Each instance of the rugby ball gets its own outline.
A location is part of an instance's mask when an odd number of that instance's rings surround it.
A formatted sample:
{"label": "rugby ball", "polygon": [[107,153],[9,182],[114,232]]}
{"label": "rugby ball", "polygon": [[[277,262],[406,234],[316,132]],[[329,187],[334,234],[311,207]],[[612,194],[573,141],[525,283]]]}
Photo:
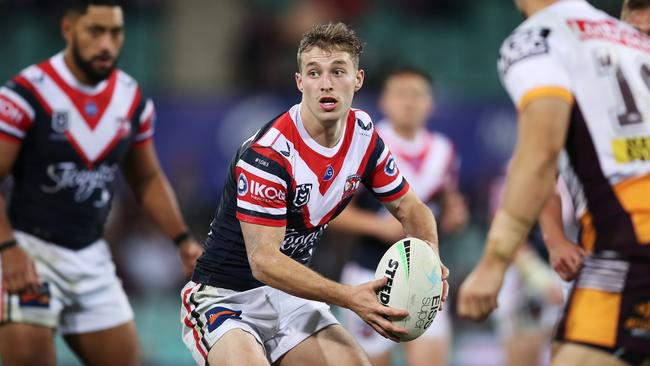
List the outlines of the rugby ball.
{"label": "rugby ball", "polygon": [[442,281],[442,270],[440,260],[429,245],[425,241],[415,238],[405,238],[392,245],[383,256],[376,270],[375,278],[387,277],[388,282],[377,294],[379,300],[383,305],[399,309],[406,309],[410,315],[402,319],[390,319],[397,325],[407,329],[409,334],[397,336],[402,341],[409,341],[415,339],[425,332],[431,325],[440,308],[443,288]]}

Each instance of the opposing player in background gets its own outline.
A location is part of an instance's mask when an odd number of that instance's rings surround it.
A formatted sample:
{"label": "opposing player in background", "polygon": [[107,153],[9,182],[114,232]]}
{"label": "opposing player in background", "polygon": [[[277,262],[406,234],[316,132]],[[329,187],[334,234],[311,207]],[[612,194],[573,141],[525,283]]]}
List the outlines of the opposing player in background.
{"label": "opposing player in background", "polygon": [[343,285],[324,278],[307,267],[328,222],[342,211],[363,183],[398,218],[407,234],[429,241],[433,249],[438,252],[435,220],[430,211],[417,197],[401,174],[389,150],[377,133],[374,124],[365,112],[351,108],[353,96],[363,85],[364,71],[358,67],[362,45],[356,34],[341,23],[316,26],[302,37],[298,50],[298,71],[295,75],[296,84],[302,95],[302,101],[264,126],[241,146],[229,169],[224,191],[207,239],[205,252],[199,259],[192,280],[182,291],[183,338],[198,365],[224,366],[229,365],[369,365],[368,359],[355,341],[338,323],[325,303],[333,304],[353,310],[383,336],[392,339],[406,330],[389,321],[386,317],[404,317],[407,311],[385,307],[378,302],[375,292],[387,284],[386,278],[355,286]]}
{"label": "opposing player in background", "polygon": [[65,1],[61,29],[66,42],[66,49],[42,63],[28,67],[0,89],[0,178],[13,175],[13,186],[6,214],[4,199],[0,198],[0,249],[2,280],[0,351],[3,365],[54,365],[56,360],[53,338],[55,331],[60,332],[72,349],[86,365],[140,365],[139,349],[132,311],[115,271],[107,244],[100,236],[111,205],[115,180],[120,166],[143,209],[169,238],[179,243],[182,262],[188,274],[202,249],[188,234],[173,193],[159,165],[152,141],[155,113],[152,101],[143,96],[135,80],[117,68],[116,64],[124,39],[123,10],[115,1],[105,0]]}
{"label": "opposing player in background", "polygon": [[496,306],[496,300],[505,272],[517,248],[535,220],[552,189],[556,176],[558,157],[564,148],[586,198],[586,211],[581,220],[582,234],[579,242],[587,253],[557,331],[553,359],[554,365],[612,365],[639,364],[648,360],[650,346],[647,308],[650,304],[650,194],[650,151],[650,39],[632,27],[594,8],[584,1],[518,0],[517,5],[528,18],[504,43],[500,51],[499,68],[504,84],[519,110],[519,136],[508,177],[504,201],[490,229],[483,258],[461,287],[458,308],[460,314],[473,319],[484,319]]}
{"label": "opposing player in background", "polygon": [[[572,229],[574,220],[579,220],[586,213],[586,204],[581,185],[573,170],[569,165],[568,158],[563,156],[560,160],[560,176],[556,191],[548,200],[540,216],[540,225],[544,233],[544,240],[549,253],[549,259],[553,267],[563,280],[570,281],[574,280],[582,264],[582,258],[585,254],[584,250],[575,244],[575,234]],[[621,19],[647,35],[650,35],[650,0],[625,0],[622,8]]]}
{"label": "opposing player in background", "polygon": [[[431,77],[423,71],[413,68],[395,69],[387,75],[380,98],[380,108],[386,119],[376,124],[376,129],[392,153],[403,174],[420,199],[428,205],[440,220],[442,233],[449,234],[455,233],[466,223],[468,215],[464,200],[456,185],[459,161],[452,143],[447,137],[439,133],[426,131],[426,123],[435,108]],[[346,264],[342,273],[341,282],[350,285],[357,285],[374,279],[375,270],[386,249],[396,241],[404,237],[402,226],[366,189],[362,191],[331,225],[331,229],[361,235],[358,247],[354,249],[352,261]],[[418,339],[404,344],[408,365],[447,365],[451,336],[451,328],[447,310],[438,313],[432,326]],[[352,311],[346,309],[342,310],[342,322],[369,355],[374,366],[389,365],[395,343],[383,339]]]}

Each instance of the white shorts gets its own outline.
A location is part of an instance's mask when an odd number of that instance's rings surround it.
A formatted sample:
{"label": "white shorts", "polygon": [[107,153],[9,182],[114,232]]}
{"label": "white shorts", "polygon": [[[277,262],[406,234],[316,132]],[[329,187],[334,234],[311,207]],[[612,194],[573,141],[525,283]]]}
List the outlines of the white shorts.
{"label": "white shorts", "polygon": [[[506,272],[502,288],[497,299],[498,306],[494,313],[497,333],[502,341],[523,332],[535,331],[550,334],[558,320],[563,306],[550,303],[543,295],[535,293],[529,289],[517,269],[512,266]],[[558,286],[563,282],[557,275]]]}
{"label": "white shorts", "polygon": [[104,240],[100,240],[83,249],[75,251],[52,244],[25,233],[15,231],[14,235],[19,245],[34,261],[41,283],[39,294],[31,294],[10,295],[3,291],[0,315],[2,323],[10,322],[31,324],[55,329],[63,334],[80,334],[112,328],[128,322],[133,319],[133,313],[119,279],[116,275],[109,248]]}
{"label": "white shorts", "polygon": [[[378,356],[391,350],[391,349],[398,344],[385,338],[378,333],[355,313],[348,309],[341,309],[340,315],[343,326],[353,335],[367,353],[371,356]],[[418,340],[445,340],[451,338],[451,327],[448,312],[446,309],[438,313],[433,323]],[[375,279],[373,271],[363,267],[354,262],[347,262],[343,269],[341,276],[341,283],[351,285],[358,285]]]}
{"label": "white shorts", "polygon": [[308,300],[294,296],[268,286],[264,286],[241,292],[200,284],[190,281],[181,292],[182,302],[181,311],[182,337],[185,344],[191,352],[197,365],[206,365],[208,352],[222,336],[232,329],[240,329],[251,334],[266,351],[266,356],[272,363],[311,335],[328,326],[339,323],[331,312],[328,305],[321,302]]}

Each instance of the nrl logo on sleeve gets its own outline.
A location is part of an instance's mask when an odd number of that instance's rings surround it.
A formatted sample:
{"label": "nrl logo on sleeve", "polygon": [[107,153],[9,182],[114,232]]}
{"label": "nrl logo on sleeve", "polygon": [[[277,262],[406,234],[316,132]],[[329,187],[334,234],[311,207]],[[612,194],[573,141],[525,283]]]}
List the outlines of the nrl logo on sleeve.
{"label": "nrl logo on sleeve", "polygon": [[69,111],[54,111],[52,115],[51,127],[54,132],[62,134],[68,130],[70,121],[69,120]]}
{"label": "nrl logo on sleeve", "polygon": [[293,202],[294,206],[301,207],[305,205],[309,202],[310,198],[310,194],[313,185],[310,182],[305,184],[299,184],[296,188],[295,196]]}
{"label": "nrl logo on sleeve", "polygon": [[499,54],[498,66],[499,70],[502,75],[508,71],[510,67],[518,62],[531,57],[546,54],[549,52],[548,38],[551,33],[551,29],[546,27],[535,27],[528,29],[517,31],[512,34],[506,39],[501,48]]}

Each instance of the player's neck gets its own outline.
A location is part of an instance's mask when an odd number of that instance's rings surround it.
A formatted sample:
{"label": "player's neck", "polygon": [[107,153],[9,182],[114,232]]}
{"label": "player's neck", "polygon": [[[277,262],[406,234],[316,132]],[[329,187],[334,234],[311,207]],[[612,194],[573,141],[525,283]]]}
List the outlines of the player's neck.
{"label": "player's neck", "polygon": [[329,148],[336,146],[342,137],[347,117],[347,113],[341,119],[332,122],[326,121],[320,121],[313,115],[306,111],[306,108],[301,108],[300,115],[303,126],[309,135],[315,142],[324,147]]}
{"label": "player's neck", "polygon": [[92,86],[96,85],[90,81],[86,75],[76,63],[70,49],[66,49],[64,53],[64,62],[66,66],[78,82],[84,85]]}
{"label": "player's neck", "polygon": [[413,140],[415,139],[417,135],[418,129],[409,128],[401,127],[394,125],[393,124],[393,129],[397,135],[403,139],[408,140]]}
{"label": "player's neck", "polygon": [[[551,5],[558,2],[565,2],[570,0],[531,0],[527,4],[523,11],[526,17],[527,18],[532,16],[538,12]],[[572,1],[584,1],[582,0],[571,0]]]}

